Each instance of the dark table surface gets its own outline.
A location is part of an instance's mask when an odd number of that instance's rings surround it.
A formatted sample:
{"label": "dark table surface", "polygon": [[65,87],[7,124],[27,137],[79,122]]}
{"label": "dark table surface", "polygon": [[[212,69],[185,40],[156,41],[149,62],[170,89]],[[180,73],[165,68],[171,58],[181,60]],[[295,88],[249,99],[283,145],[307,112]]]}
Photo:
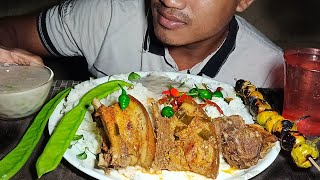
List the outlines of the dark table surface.
{"label": "dark table surface", "polygon": [[[258,180],[271,179],[282,180],[289,179],[287,180],[301,179],[305,180],[314,179],[320,179],[320,172],[314,167],[307,169],[303,169],[297,168],[295,164],[292,161],[290,154],[282,150],[273,163],[264,171],[252,179]],[[33,120],[34,116],[30,116],[21,120],[11,121],[0,120],[0,160],[15,147]],[[16,180],[27,179],[25,180],[33,179],[37,179],[35,164],[49,138],[48,128],[46,128],[38,144],[29,159],[19,172],[11,179],[18,179]],[[74,179],[80,180],[85,179],[95,179],[75,168],[64,159],[63,159],[57,168],[53,171],[44,175],[39,179],[63,179],[67,180]],[[269,103],[276,109],[280,111],[282,107],[282,99],[283,91],[280,89],[275,90],[269,89],[259,89],[264,95]],[[79,81],[56,80],[53,84],[49,97],[51,97],[64,88],[79,83]],[[316,162],[320,164],[319,158]]]}

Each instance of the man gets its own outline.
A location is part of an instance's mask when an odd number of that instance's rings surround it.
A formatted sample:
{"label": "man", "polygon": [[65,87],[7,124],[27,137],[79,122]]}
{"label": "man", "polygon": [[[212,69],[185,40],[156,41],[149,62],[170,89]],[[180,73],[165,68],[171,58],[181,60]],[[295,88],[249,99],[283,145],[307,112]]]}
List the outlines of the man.
{"label": "man", "polygon": [[[2,56],[6,56],[7,62],[16,61],[30,63],[27,52],[10,48],[21,48],[38,55],[73,56],[84,56],[88,63],[89,70],[95,77],[134,71],[175,71],[200,75],[213,78],[226,83],[234,84],[236,79],[242,78],[250,81],[259,87],[282,87],[283,70],[282,51],[243,19],[234,13],[245,11],[254,0],[149,0],[152,2],[141,0],[75,0],[64,2],[36,16],[3,19],[0,28],[0,45],[7,47],[2,49]],[[33,56],[34,62],[40,63],[38,56]]]}

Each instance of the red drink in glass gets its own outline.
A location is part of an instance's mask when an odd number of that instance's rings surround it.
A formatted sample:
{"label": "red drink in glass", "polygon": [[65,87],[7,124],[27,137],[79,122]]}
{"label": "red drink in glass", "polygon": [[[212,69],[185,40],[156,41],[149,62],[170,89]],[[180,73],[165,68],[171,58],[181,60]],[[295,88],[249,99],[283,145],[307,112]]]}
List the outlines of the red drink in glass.
{"label": "red drink in glass", "polygon": [[[283,113],[282,116],[287,119],[296,120],[297,125],[300,132],[307,135],[320,135],[320,49],[308,48],[302,49],[295,49],[286,51],[284,56],[286,65],[285,74],[284,99]],[[301,120],[298,120],[305,116],[311,116]]]}

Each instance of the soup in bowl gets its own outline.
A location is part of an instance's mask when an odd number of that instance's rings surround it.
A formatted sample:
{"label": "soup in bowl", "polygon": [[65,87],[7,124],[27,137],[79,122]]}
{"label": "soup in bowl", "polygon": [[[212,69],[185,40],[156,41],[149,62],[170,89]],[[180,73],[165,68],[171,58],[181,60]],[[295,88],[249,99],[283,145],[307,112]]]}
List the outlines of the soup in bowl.
{"label": "soup in bowl", "polygon": [[49,67],[45,66],[25,66],[13,64],[2,63],[0,66],[0,119],[13,119],[25,117],[31,115],[41,108],[46,100],[50,90],[52,84],[54,73]]}

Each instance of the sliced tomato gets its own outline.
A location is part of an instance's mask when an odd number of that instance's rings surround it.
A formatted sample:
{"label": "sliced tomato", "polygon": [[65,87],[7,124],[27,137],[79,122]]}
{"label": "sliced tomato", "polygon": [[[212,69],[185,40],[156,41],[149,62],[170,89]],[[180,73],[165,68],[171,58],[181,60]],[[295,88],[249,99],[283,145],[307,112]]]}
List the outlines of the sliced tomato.
{"label": "sliced tomato", "polygon": [[161,93],[165,95],[170,95],[170,91],[168,90],[166,90]]}
{"label": "sliced tomato", "polygon": [[179,97],[180,95],[179,91],[175,88],[170,88],[170,94],[174,97]]}
{"label": "sliced tomato", "polygon": [[180,105],[187,99],[191,99],[193,98],[185,93],[187,92],[185,92],[179,97],[178,97],[177,101],[178,105]]}

